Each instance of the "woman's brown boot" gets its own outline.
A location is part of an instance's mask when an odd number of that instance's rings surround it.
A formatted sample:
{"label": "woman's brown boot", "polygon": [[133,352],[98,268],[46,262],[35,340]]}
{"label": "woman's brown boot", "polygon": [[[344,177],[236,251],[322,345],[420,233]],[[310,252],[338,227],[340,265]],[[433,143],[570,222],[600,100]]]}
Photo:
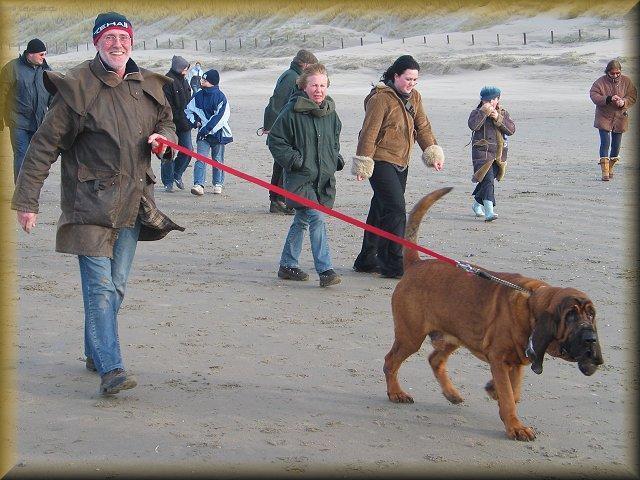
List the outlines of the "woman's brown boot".
{"label": "woman's brown boot", "polygon": [[599,163],[601,167],[602,175],[602,181],[609,181],[610,161],[609,157],[601,157]]}
{"label": "woman's brown boot", "polygon": [[620,160],[620,157],[610,157],[609,162],[609,179],[612,179],[613,177],[613,168],[616,163]]}

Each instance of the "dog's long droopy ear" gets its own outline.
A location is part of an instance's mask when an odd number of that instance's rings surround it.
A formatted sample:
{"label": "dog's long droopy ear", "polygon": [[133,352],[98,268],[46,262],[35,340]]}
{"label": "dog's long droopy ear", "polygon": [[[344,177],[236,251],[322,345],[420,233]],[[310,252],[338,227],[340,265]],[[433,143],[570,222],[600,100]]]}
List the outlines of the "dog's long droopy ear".
{"label": "dog's long droopy ear", "polygon": [[524,354],[532,361],[531,368],[536,374],[541,374],[543,370],[542,364],[545,353],[550,343],[554,340],[556,331],[556,322],[553,314],[548,312],[543,312],[538,318],[535,326],[529,338],[528,344]]}

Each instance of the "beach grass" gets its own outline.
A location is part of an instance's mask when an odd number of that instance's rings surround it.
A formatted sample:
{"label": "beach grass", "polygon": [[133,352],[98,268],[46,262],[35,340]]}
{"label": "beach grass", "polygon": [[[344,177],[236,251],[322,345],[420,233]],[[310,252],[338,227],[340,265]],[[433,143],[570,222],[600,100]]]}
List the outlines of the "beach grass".
{"label": "beach grass", "polygon": [[53,27],[62,23],[66,24],[73,20],[92,19],[98,12],[111,10],[124,13],[133,21],[144,24],[154,22],[161,18],[172,16],[183,22],[209,17],[249,19],[276,16],[288,17],[306,14],[323,21],[331,21],[337,18],[357,20],[374,15],[392,15],[404,19],[456,12],[461,12],[478,15],[527,16],[553,10],[567,19],[586,14],[603,17],[617,15],[632,8],[636,2],[632,0],[612,1],[577,0],[561,3],[552,0],[486,1],[457,0],[453,1],[435,0],[426,1],[410,0],[397,1],[381,0],[358,0],[337,2],[329,0],[319,0],[312,2],[297,0],[282,1],[270,0],[255,1],[251,0],[222,1],[214,2],[188,0],[158,1],[146,0],[134,1],[116,0],[94,3],[81,0],[64,0],[52,3],[40,0],[10,0],[1,2],[8,12],[17,22],[39,17]]}

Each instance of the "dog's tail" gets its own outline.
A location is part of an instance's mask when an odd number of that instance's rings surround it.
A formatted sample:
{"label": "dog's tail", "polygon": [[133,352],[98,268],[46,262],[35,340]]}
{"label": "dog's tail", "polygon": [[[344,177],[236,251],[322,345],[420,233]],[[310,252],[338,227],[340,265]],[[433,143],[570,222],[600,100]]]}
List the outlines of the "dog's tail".
{"label": "dog's tail", "polygon": [[[418,229],[421,222],[428,209],[439,199],[451,191],[453,187],[447,187],[432,192],[425,196],[414,206],[409,215],[408,221],[405,232],[405,239],[417,244]],[[403,246],[403,264],[405,269],[410,265],[416,262],[420,259],[417,251]]]}

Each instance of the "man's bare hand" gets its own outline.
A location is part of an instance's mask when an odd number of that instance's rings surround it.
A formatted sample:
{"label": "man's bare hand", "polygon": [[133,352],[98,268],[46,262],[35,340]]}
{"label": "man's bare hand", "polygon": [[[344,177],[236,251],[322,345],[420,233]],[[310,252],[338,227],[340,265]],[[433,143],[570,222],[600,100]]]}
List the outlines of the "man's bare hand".
{"label": "man's bare hand", "polygon": [[28,212],[17,211],[17,220],[25,232],[30,233],[32,229],[36,226],[37,215],[36,213]]}
{"label": "man's bare hand", "polygon": [[148,138],[148,143],[151,144],[152,152],[161,157],[165,152],[167,148],[167,144],[161,144],[156,140],[160,138],[166,140],[166,137],[156,133],[152,133]]}

